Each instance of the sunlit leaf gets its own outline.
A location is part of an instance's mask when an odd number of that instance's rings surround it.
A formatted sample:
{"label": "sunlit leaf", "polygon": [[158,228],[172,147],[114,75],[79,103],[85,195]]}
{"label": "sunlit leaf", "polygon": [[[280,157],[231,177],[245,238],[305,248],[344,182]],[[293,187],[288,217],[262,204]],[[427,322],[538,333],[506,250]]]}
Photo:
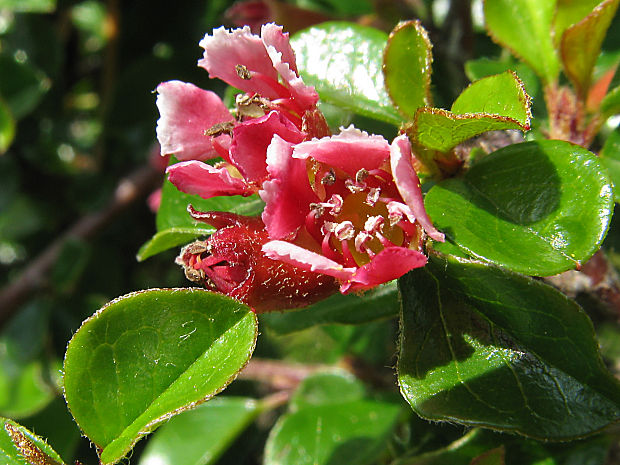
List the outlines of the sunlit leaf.
{"label": "sunlit leaf", "polygon": [[168,418],[210,398],[222,390],[233,380],[249,358],[254,348],[257,334],[256,317],[245,305],[221,295],[200,289],[174,289],[170,290],[151,290],[130,294],[111,302],[86,321],[69,342],[65,359],[64,374],[65,396],[71,412],[84,433],[101,449],[101,464],[117,463],[139,439]]}
{"label": "sunlit leaf", "polygon": [[64,463],[60,457],[44,440],[13,421],[5,418],[0,418],[0,462],[4,465],[63,465]]}
{"label": "sunlit leaf", "polygon": [[620,199],[620,130],[616,129],[608,137],[599,155],[602,164],[606,167],[614,187],[614,192],[616,201],[617,203]]}
{"label": "sunlit leaf", "polygon": [[170,228],[158,232],[148,241],[141,247],[137,254],[138,261],[143,261],[150,257],[165,251],[171,248],[190,243],[196,238],[206,236],[212,234],[216,228],[210,228],[205,224],[206,227],[184,228]]}
{"label": "sunlit leaf", "polygon": [[410,21],[399,24],[391,33],[384,54],[384,65],[383,70],[385,78],[385,85],[392,100],[401,113],[409,119],[413,119],[417,109],[432,104],[430,91],[432,55],[432,46],[427,33],[419,21]]}
{"label": "sunlit leaf", "polygon": [[9,108],[0,97],[0,155],[2,155],[9,147],[14,139],[16,126],[15,121],[13,117]]}
{"label": "sunlit leaf", "polygon": [[478,162],[460,179],[450,179],[439,183],[430,190],[425,199],[427,210],[434,223],[446,236],[469,254],[529,275],[545,276],[555,274],[578,266],[592,256],[599,247],[607,231],[613,208],[613,193],[609,177],[597,157],[583,148],[562,141],[539,141],[511,145],[497,151]]}

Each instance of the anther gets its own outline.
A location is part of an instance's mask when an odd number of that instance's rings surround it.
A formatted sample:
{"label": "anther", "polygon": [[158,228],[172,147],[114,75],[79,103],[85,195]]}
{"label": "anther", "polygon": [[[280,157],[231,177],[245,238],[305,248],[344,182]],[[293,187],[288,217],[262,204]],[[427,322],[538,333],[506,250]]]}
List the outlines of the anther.
{"label": "anther", "polygon": [[376,204],[380,197],[381,189],[379,188],[371,188],[366,198],[365,203],[373,208],[375,204]]}
{"label": "anther", "polygon": [[382,230],[385,220],[382,216],[372,216],[367,219],[365,223],[364,230],[368,232],[369,234],[373,234]]}
{"label": "anther", "polygon": [[355,180],[357,184],[363,184],[369,175],[369,171],[363,168],[356,173],[356,175]]}
{"label": "anther", "polygon": [[208,136],[215,137],[225,134],[232,136],[233,129],[235,123],[227,121],[228,122],[223,122],[217,123],[210,128],[204,131],[204,135]]}
{"label": "anther", "polygon": [[334,230],[334,233],[338,240],[345,241],[351,239],[355,236],[355,229],[353,223],[350,221],[344,221],[338,224],[337,225]]}
{"label": "anther", "polygon": [[236,72],[239,77],[244,80],[248,80],[252,77],[250,72],[247,67],[241,64],[237,64],[235,67]]}
{"label": "anther", "polygon": [[330,186],[334,184],[336,181],[336,175],[334,171],[330,169],[322,178],[321,180],[321,184]]}

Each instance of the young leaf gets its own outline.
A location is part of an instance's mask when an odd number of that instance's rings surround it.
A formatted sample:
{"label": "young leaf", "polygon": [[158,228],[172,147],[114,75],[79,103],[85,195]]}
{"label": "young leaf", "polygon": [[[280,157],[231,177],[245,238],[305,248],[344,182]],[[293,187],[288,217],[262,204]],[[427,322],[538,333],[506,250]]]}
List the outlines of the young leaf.
{"label": "young leaf", "polygon": [[535,71],[545,84],[550,84],[556,81],[559,73],[559,61],[552,42],[552,23],[556,4],[556,0],[484,0],[484,11],[486,26],[490,36],[499,44],[511,50],[513,54],[525,62]]}
{"label": "young leaf", "polygon": [[0,462],[5,465],[63,465],[64,463],[59,455],[41,438],[35,435],[22,426],[6,418],[0,418]]}
{"label": "young leaf", "polygon": [[151,290],[129,294],[111,302],[86,321],[69,342],[65,359],[64,374],[65,397],[71,412],[82,430],[102,451],[100,456],[102,464],[116,463],[129,451],[138,440],[165,420],[210,398],[225,388],[245,365],[254,349],[257,333],[256,316],[245,305],[221,295],[200,289],[173,289],[169,290]]}
{"label": "young leaf", "polygon": [[432,46],[427,33],[419,21],[410,21],[399,24],[390,34],[383,58],[384,62],[383,70],[387,91],[395,105],[405,117],[411,120],[415,117],[416,109],[431,105],[430,81],[431,83]]}
{"label": "young leaf", "polygon": [[505,449],[503,445],[499,447],[491,450],[484,453],[472,460],[471,465],[505,465]]}
{"label": "young leaf", "polygon": [[260,320],[272,330],[279,334],[287,334],[306,329],[316,325],[335,324],[342,324],[357,325],[386,318],[392,318],[398,316],[399,301],[396,283],[394,282],[379,286],[361,295],[351,294],[343,295],[338,293],[303,309],[286,311],[281,313],[264,313],[260,315]]}
{"label": "young leaf", "polygon": [[184,412],[172,419],[156,431],[140,457],[139,465],[147,465],[155,463],[159,465],[176,465],[180,464],[195,465],[205,465],[214,464],[222,454],[254,419],[260,412],[260,407],[257,402],[248,398],[230,397],[221,397],[199,406],[195,410]]}
{"label": "young leaf", "polygon": [[613,194],[609,177],[596,156],[581,147],[566,142],[550,140],[515,144],[496,151],[475,164],[462,179],[449,179],[434,186],[425,197],[427,210],[436,227],[445,233],[448,238],[462,248],[469,254],[529,275],[543,276],[555,274],[578,266],[592,256],[599,247],[606,233],[613,210]]}
{"label": "young leaf", "polygon": [[455,101],[450,111],[427,107],[418,109],[410,134],[418,143],[435,150],[446,152],[455,146],[470,138],[491,130],[514,129],[529,130],[530,124],[530,99],[524,89],[523,84],[511,70],[500,74],[483,78],[471,84],[463,91]]}
{"label": "young leaf", "polygon": [[594,8],[602,1],[600,0],[557,0],[555,15],[553,23],[553,37],[556,48],[559,48],[563,33],[566,29],[582,20],[591,13]]}
{"label": "young leaf", "polygon": [[620,418],[620,386],[603,364],[590,320],[580,307],[553,288],[538,281],[478,262],[432,257],[426,267],[408,274],[399,283],[403,301],[398,375],[401,392],[417,413],[428,419],[449,421],[520,433],[534,438],[563,440],[591,434]]}
{"label": "young leaf", "polygon": [[581,21],[567,28],[562,35],[561,44],[561,55],[565,73],[573,83],[578,93],[582,98],[586,98],[591,82],[593,69],[600,52],[604,38],[618,7],[620,0],[605,0]]}
{"label": "young leaf", "polygon": [[386,446],[390,434],[394,428],[401,409],[399,405],[382,402],[361,400],[334,404],[310,406],[293,413],[288,413],[281,417],[270,433],[265,450],[264,465],[306,465],[341,464],[362,465],[374,463]]}
{"label": "young leaf", "polygon": [[613,115],[620,113],[620,86],[617,86],[608,93],[602,100],[600,106],[600,111],[602,115],[606,118]]}
{"label": "young leaf", "polygon": [[294,36],[291,41],[296,54],[298,68],[306,84],[315,86],[322,100],[358,114],[396,125],[401,123],[402,119],[393,107],[384,87],[381,56],[387,40],[386,34],[376,29],[345,22],[328,22],[302,31]]}

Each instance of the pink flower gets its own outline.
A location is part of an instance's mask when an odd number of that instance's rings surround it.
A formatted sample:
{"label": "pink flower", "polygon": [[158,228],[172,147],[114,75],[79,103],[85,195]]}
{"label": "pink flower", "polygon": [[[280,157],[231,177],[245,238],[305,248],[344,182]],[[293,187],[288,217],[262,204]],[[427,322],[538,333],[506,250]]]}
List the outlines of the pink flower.
{"label": "pink flower", "polygon": [[424,230],[434,240],[443,241],[444,237],[433,225],[425,210],[418,178],[412,166],[413,158],[409,141],[405,135],[396,138],[391,145],[380,136],[371,136],[351,127],[334,136],[293,145],[275,137],[269,148],[267,162],[272,179],[264,183],[260,195],[266,203],[263,219],[271,240],[261,248],[268,257],[312,271],[332,276],[340,281],[342,293],[367,289],[399,277],[412,269],[422,266],[427,262],[421,249]]}
{"label": "pink flower", "polygon": [[189,210],[194,219],[205,222],[219,229],[205,241],[197,241],[185,247],[176,261],[183,266],[188,279],[237,299],[251,306],[257,312],[280,310],[307,306],[332,294],[337,291],[336,281],[330,276],[308,271],[290,264],[272,260],[264,255],[260,248],[269,240],[264,225],[260,219],[255,217],[245,217],[225,212],[197,212],[190,206]]}

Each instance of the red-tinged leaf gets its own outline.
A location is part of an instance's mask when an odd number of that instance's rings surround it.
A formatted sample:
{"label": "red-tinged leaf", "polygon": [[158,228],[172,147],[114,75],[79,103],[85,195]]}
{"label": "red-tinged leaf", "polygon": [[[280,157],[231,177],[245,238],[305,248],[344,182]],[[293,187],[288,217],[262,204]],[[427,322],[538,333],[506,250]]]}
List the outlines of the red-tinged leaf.
{"label": "red-tinged leaf", "polygon": [[619,5],[620,0],[606,0],[601,3],[587,16],[579,22],[566,29],[562,36],[561,43],[561,56],[565,73],[573,83],[579,95],[583,98],[587,96],[591,83],[593,69],[600,51],[603,40]]}
{"label": "red-tinged leaf", "polygon": [[618,64],[617,64],[604,73],[602,77],[597,80],[589,89],[586,106],[589,111],[594,112],[598,110],[603,100],[607,94],[609,87],[616,72]]}

